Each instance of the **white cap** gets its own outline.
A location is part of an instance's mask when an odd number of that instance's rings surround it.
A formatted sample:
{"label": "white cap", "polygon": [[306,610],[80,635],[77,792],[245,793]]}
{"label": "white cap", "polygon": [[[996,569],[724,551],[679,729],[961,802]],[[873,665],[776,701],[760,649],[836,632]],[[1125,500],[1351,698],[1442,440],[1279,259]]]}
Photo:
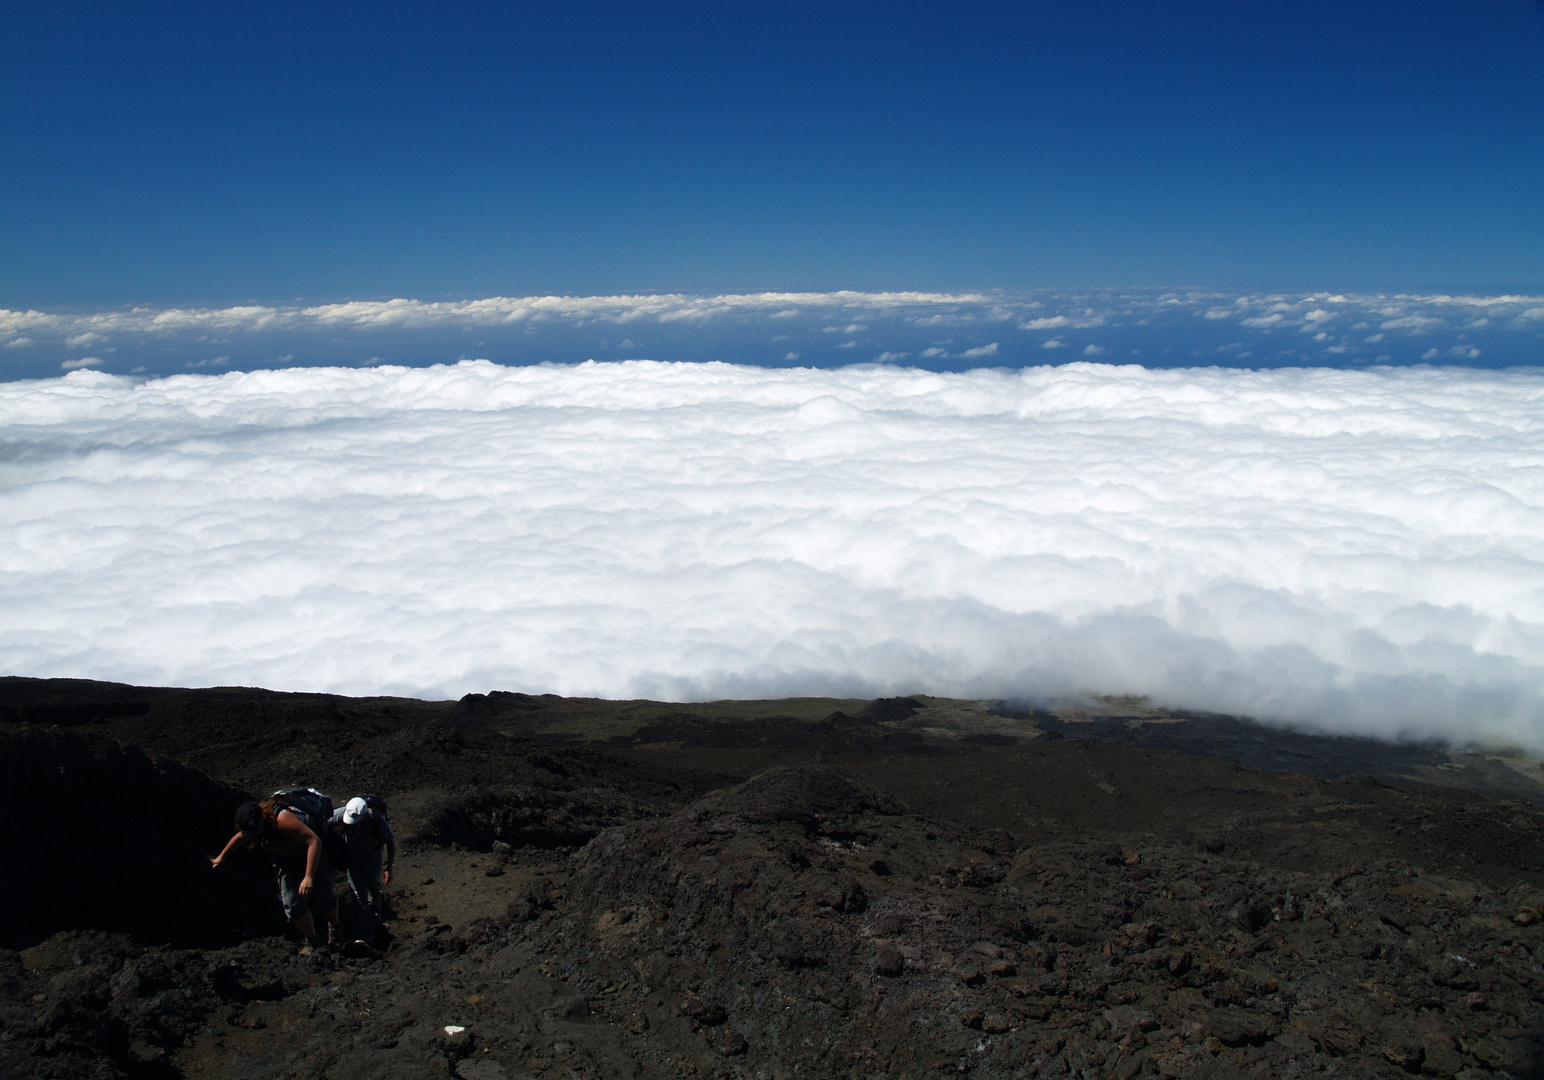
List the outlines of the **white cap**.
{"label": "white cap", "polygon": [[355,797],[348,802],[344,810],[343,821],[347,824],[356,824],[360,819],[371,817],[371,811],[364,797]]}

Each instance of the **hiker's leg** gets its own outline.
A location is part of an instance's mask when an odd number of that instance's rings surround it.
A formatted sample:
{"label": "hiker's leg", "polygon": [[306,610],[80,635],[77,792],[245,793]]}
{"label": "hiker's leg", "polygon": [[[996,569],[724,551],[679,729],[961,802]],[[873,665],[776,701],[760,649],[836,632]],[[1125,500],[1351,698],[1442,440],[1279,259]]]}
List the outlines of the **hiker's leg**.
{"label": "hiker's leg", "polygon": [[363,877],[367,895],[363,899],[376,919],[381,919],[383,907],[382,872],[384,851],[378,850],[372,855],[363,860]]}
{"label": "hiker's leg", "polygon": [[349,860],[347,878],[350,889],[360,910],[362,920],[368,922],[371,911],[367,860],[356,858]]}
{"label": "hiker's leg", "polygon": [[316,931],[308,899],[297,891],[300,883],[304,878],[304,863],[275,863],[275,877],[285,914],[299,933],[308,941],[314,939]]}
{"label": "hiker's leg", "polygon": [[361,936],[368,940],[375,936],[379,923],[371,898],[369,858],[351,858],[348,870],[348,882],[356,903],[358,929]]}
{"label": "hiker's leg", "polygon": [[335,872],[330,862],[323,856],[318,859],[310,900],[312,908],[320,913],[324,922],[331,927],[336,927],[338,923],[338,901],[335,889]]}

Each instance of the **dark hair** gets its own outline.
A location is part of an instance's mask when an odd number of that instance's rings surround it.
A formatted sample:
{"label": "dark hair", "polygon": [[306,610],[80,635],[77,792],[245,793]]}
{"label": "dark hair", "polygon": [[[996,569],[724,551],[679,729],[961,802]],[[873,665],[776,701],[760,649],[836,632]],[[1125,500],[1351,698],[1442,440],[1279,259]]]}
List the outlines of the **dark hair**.
{"label": "dark hair", "polygon": [[242,803],[235,811],[235,824],[242,833],[249,835],[261,831],[263,824],[263,813],[261,808],[257,803],[249,801]]}

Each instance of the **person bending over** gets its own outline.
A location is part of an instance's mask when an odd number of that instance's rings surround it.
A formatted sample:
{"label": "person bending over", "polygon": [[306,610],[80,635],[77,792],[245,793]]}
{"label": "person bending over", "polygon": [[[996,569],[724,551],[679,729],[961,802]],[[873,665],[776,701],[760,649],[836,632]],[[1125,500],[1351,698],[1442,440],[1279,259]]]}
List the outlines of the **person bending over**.
{"label": "person bending over", "polygon": [[233,851],[258,844],[273,861],[275,878],[286,916],[310,945],[321,945],[312,911],[319,912],[326,925],[336,928],[338,916],[338,905],[333,883],[333,870],[318,832],[326,827],[323,823],[310,821],[304,811],[269,798],[260,803],[246,802],[237,808],[235,819],[237,831],[210,865],[217,869]]}

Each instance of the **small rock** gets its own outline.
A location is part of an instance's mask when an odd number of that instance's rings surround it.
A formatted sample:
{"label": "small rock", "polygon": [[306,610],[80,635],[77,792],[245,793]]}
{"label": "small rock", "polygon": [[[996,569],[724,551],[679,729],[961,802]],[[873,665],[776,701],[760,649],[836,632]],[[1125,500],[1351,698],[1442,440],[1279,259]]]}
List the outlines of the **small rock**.
{"label": "small rock", "polygon": [[511,845],[504,841],[496,840],[491,845],[491,850],[494,854],[501,855],[508,855],[512,853],[514,849]]}
{"label": "small rock", "polygon": [[988,970],[991,975],[998,977],[1011,977],[1017,975],[1017,967],[1013,961],[1005,959],[998,959],[988,965]]}
{"label": "small rock", "polygon": [[727,1011],[720,1003],[707,1001],[693,995],[686,998],[680,1006],[681,1014],[695,1020],[702,1025],[711,1027],[723,1024],[727,1019]]}
{"label": "small rock", "polygon": [[1463,1060],[1451,1043],[1434,1040],[1426,1042],[1423,1047],[1422,1072],[1439,1077],[1454,1077],[1463,1067]]}
{"label": "small rock", "polygon": [[893,977],[901,975],[904,971],[905,963],[905,958],[898,948],[890,944],[886,944],[879,949],[872,963],[872,968],[875,973],[884,977]]}
{"label": "small rock", "polygon": [[507,1080],[508,1075],[502,1067],[490,1057],[477,1057],[457,1065],[456,1076],[462,1080]]}
{"label": "small rock", "polygon": [[1488,1007],[1488,999],[1484,994],[1477,992],[1468,994],[1464,1001],[1465,1006],[1472,1011],[1485,1011]]}
{"label": "small rock", "polygon": [[442,1030],[445,1048],[453,1057],[470,1053],[474,1047],[474,1036],[470,1029],[461,1025],[447,1025]]}
{"label": "small rock", "polygon": [[1261,897],[1255,896],[1235,907],[1230,913],[1230,918],[1238,928],[1252,934],[1257,933],[1274,919],[1274,914],[1268,901]]}
{"label": "small rock", "polygon": [[1040,943],[1036,943],[1024,949],[1024,960],[1030,965],[1049,972],[1055,968],[1058,956],[1054,949]]}
{"label": "small rock", "polygon": [[1343,1014],[1331,1011],[1323,1018],[1315,1037],[1323,1049],[1329,1053],[1339,1055],[1350,1055],[1362,1046],[1364,1038],[1360,1030]]}
{"label": "small rock", "polygon": [[958,873],[958,884],[963,887],[978,888],[983,888],[999,883],[1005,879],[1007,872],[1005,868],[995,865],[973,864]]}
{"label": "small rock", "polygon": [[1213,1014],[1208,1025],[1211,1034],[1226,1045],[1236,1047],[1247,1045],[1261,1046],[1269,1039],[1271,1032],[1268,1019],[1249,1011],[1238,1009],[1231,1009]]}
{"label": "small rock", "polygon": [[771,946],[770,950],[775,959],[789,967],[812,967],[823,966],[826,962],[829,950],[828,935],[824,928],[814,921],[795,917],[781,919],[768,926],[765,932]]}
{"label": "small rock", "polygon": [[1119,1059],[1109,1074],[1110,1080],[1133,1080],[1144,1072],[1147,1067],[1148,1059],[1146,1054],[1138,1052]]}
{"label": "small rock", "polygon": [[1424,1058],[1423,1047],[1405,1040],[1388,1043],[1382,1049],[1383,1057],[1392,1064],[1408,1072],[1419,1072]]}
{"label": "small rock", "polygon": [[748,1041],[743,1033],[732,1028],[726,1030],[717,1047],[720,1054],[727,1057],[733,1057],[745,1054],[748,1049]]}
{"label": "small rock", "polygon": [[988,1034],[998,1034],[1005,1033],[1011,1030],[1011,1023],[1007,1017],[998,1013],[987,1013],[981,1023],[981,1030]]}
{"label": "small rock", "polygon": [[968,1010],[961,1014],[960,1021],[963,1026],[970,1029],[982,1029],[985,1019],[985,1015],[981,1010]]}
{"label": "small rock", "polygon": [[1536,911],[1528,909],[1523,909],[1515,913],[1512,917],[1512,921],[1519,926],[1529,926],[1539,922],[1539,917]]}

